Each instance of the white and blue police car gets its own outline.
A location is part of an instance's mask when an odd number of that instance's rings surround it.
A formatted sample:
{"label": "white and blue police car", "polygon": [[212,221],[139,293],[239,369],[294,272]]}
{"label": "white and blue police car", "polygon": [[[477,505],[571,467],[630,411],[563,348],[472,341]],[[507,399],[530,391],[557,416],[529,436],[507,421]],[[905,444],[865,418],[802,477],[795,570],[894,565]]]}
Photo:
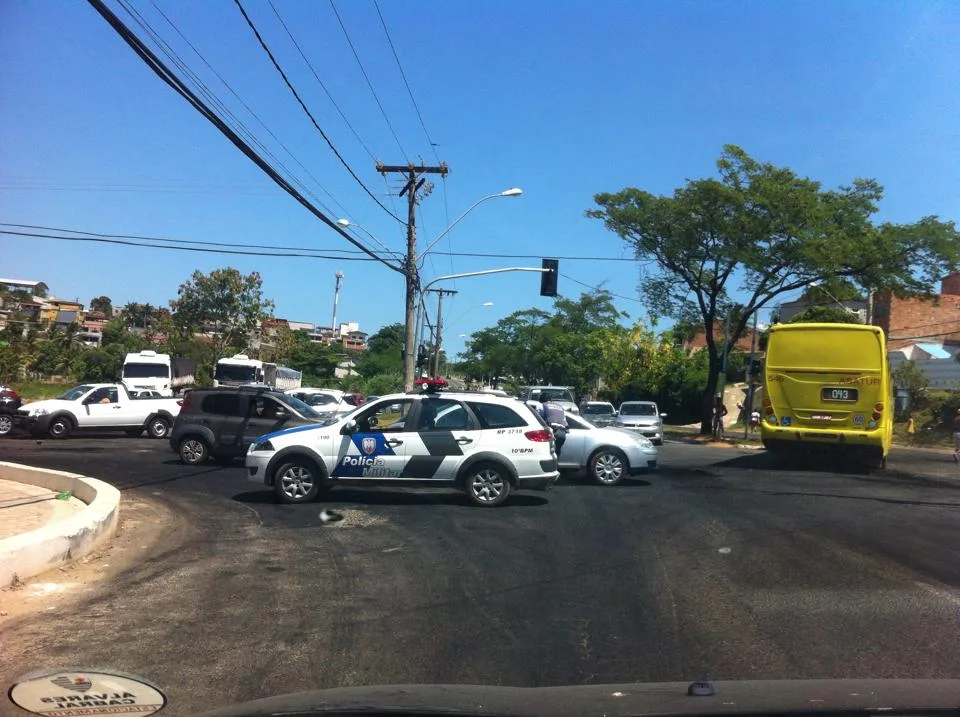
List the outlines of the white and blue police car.
{"label": "white and blue police car", "polygon": [[321,492],[337,484],[418,487],[453,487],[463,490],[474,505],[489,507],[503,504],[514,489],[547,490],[559,479],[553,434],[537,414],[520,401],[485,393],[446,392],[442,381],[425,381],[419,391],[382,397],[329,424],[296,427],[261,436],[251,444],[245,459],[249,480],[272,487],[282,503],[301,503],[315,500]]}

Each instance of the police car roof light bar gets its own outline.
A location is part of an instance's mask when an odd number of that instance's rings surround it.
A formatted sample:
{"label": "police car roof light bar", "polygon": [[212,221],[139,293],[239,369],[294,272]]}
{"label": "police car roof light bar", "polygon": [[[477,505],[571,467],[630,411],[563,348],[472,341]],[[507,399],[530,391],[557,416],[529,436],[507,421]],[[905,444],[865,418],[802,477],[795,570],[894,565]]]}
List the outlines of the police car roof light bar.
{"label": "police car roof light bar", "polygon": [[442,379],[417,379],[414,384],[421,387],[421,389],[427,392],[438,392],[447,386],[447,382]]}

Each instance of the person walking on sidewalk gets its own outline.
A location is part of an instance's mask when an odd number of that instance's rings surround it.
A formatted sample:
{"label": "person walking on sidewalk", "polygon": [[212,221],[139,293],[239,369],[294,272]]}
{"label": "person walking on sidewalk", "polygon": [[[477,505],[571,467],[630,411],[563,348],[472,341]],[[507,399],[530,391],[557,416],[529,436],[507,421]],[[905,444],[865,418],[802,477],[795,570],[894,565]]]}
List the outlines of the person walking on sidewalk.
{"label": "person walking on sidewalk", "polygon": [[957,412],[952,421],[954,445],[954,449],[953,458],[954,462],[960,463],[960,408],[958,408]]}

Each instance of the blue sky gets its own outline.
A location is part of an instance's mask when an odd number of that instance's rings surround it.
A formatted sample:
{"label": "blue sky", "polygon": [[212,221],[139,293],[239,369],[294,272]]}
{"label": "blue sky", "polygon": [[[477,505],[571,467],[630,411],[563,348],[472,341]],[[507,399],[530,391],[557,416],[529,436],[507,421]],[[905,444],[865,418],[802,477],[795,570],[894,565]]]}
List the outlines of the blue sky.
{"label": "blue sky", "polygon": [[[436,149],[452,172],[421,205],[421,248],[478,198],[517,186],[525,195],[483,202],[436,246],[442,251],[584,257],[561,261],[560,291],[571,296],[600,283],[617,294],[620,308],[639,318],[645,311],[635,300],[640,273],[634,262],[597,260],[630,257],[622,241],[582,215],[596,193],[631,186],[666,194],[689,178],[710,175],[724,143],[739,144],[752,154],[835,186],[860,176],[876,177],[887,189],[880,219],[907,222],[932,213],[951,220],[960,216],[960,82],[960,6],[953,3],[803,2],[381,2],[381,8]],[[0,10],[0,221],[102,232],[212,241],[345,249],[350,246],[281,191],[141,62],[86,2],[4,0]],[[45,280],[56,295],[88,301],[94,295],[165,305],[192,271],[229,266],[262,273],[265,291],[285,319],[330,321],[335,271],[345,272],[338,318],[370,331],[403,318],[403,278],[378,265],[363,262],[207,255],[97,244],[0,237],[0,275]],[[400,143],[395,140],[361,73],[328,2],[273,0],[277,8],[364,145],[357,140],[297,53],[266,0],[243,3],[325,131],[357,174],[387,206],[402,211],[363,145],[386,164],[433,159],[371,0],[337,0],[337,6]],[[403,247],[403,228],[375,204],[343,169],[282,84],[231,0],[154,1],[321,185],[322,190],[242,107],[147,0],[128,0],[246,126],[318,196],[333,216],[360,222],[393,250]],[[456,353],[466,335],[520,308],[551,305],[538,295],[538,277],[519,273],[454,282],[459,294],[445,301],[447,350]],[[514,265],[539,265],[539,261],[436,255],[427,258],[423,278]],[[106,1],[128,24],[133,22],[116,0]]]}

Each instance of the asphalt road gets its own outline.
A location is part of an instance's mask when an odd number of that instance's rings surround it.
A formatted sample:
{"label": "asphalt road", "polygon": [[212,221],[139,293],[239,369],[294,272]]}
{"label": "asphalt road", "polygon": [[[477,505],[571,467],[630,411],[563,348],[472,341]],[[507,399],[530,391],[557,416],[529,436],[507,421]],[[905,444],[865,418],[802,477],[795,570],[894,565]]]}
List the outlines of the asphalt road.
{"label": "asphalt road", "polygon": [[530,686],[668,680],[851,677],[960,677],[960,549],[960,471],[942,453],[894,452],[886,473],[833,473],[777,467],[763,452],[676,444],[662,448],[660,473],[609,489],[568,478],[549,493],[518,493],[503,509],[472,509],[457,492],[335,489],[324,500],[347,516],[341,524],[322,524],[317,515],[324,504],[285,506],[247,480],[242,466],[180,466],[164,441],[120,438],[81,438],[62,441],[0,440],[0,459],[75,471],[98,477],[177,518],[134,564],[76,598],[60,601],[53,614],[29,615],[3,623],[0,677],[4,685],[26,669],[67,665],[106,665],[149,678],[168,688],[173,716],[272,694],[345,685],[440,682]]}

